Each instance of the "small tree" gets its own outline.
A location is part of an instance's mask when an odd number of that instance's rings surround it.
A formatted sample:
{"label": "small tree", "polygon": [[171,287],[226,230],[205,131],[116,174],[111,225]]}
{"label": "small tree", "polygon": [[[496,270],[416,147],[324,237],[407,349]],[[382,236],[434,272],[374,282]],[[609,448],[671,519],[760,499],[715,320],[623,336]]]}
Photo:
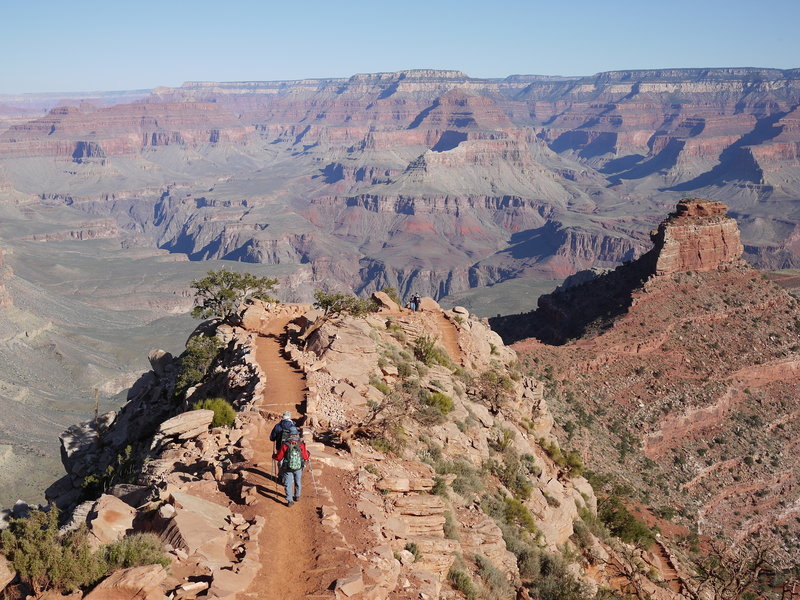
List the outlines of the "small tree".
{"label": "small tree", "polygon": [[329,293],[322,290],[316,290],[314,294],[315,301],[313,306],[323,310],[325,316],[332,319],[340,315],[345,314],[356,317],[361,317],[375,310],[375,302],[371,299],[365,299],[359,298],[351,294],[333,293]]}
{"label": "small tree", "polygon": [[222,347],[222,343],[216,336],[210,337],[197,335],[190,338],[187,342],[185,351],[180,359],[180,370],[176,381],[178,389],[184,390],[199,383]]}
{"label": "small tree", "polygon": [[245,302],[251,299],[257,299],[267,302],[278,302],[270,294],[277,283],[277,279],[266,277],[258,277],[250,273],[240,273],[221,269],[217,271],[210,270],[204,278],[193,281],[190,286],[196,290],[195,298],[199,305],[192,310],[192,316],[201,319],[214,318],[224,322],[230,321]]}
{"label": "small tree", "polygon": [[306,342],[311,334],[328,322],[342,315],[347,315],[355,317],[362,317],[376,310],[377,306],[373,299],[362,299],[351,294],[331,293],[316,289],[314,293],[314,307],[323,310],[323,316],[317,319],[311,327],[301,337],[302,342]]}

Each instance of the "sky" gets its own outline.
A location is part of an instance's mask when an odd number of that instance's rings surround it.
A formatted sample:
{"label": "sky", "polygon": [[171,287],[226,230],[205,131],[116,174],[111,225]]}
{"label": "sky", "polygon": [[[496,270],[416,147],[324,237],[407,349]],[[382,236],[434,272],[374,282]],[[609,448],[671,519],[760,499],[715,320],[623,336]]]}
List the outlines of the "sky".
{"label": "sky", "polygon": [[356,73],[393,71],[415,68],[458,69],[473,77],[504,77],[511,74],[588,75],[604,71],[629,69],[746,66],[788,69],[800,67],[800,0],[548,0],[457,0],[401,1],[233,0],[135,0],[0,0],[0,94],[144,89],[159,86],[177,86],[186,81],[231,81],[347,77]]}

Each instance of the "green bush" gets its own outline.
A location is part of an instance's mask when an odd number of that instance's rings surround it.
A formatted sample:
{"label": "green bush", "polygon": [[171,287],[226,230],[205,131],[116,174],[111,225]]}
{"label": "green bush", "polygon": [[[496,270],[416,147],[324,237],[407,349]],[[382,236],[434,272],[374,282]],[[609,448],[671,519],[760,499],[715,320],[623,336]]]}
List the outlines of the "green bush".
{"label": "green bush", "polygon": [[406,544],[404,549],[412,554],[414,557],[415,562],[420,560],[422,556],[420,551],[416,543],[410,542]]}
{"label": "green bush", "polygon": [[332,317],[344,314],[356,317],[362,317],[377,310],[377,303],[371,298],[359,298],[351,294],[333,293],[329,293],[322,290],[316,290],[314,294],[315,301],[313,306],[323,310],[325,315]]}
{"label": "green bush", "polygon": [[90,586],[115,570],[149,564],[159,564],[165,567],[171,564],[157,537],[151,534],[143,534],[131,536],[93,551],[89,543],[87,530],[84,527],[60,537],[58,531],[58,511],[53,507],[49,512],[34,510],[28,518],[14,519],[0,537],[0,548],[10,561],[22,580],[30,585],[36,595],[46,590],[51,589],[69,593]]}
{"label": "green bush", "polygon": [[455,520],[451,512],[447,512],[445,515],[445,522],[443,528],[444,534],[446,538],[450,539],[459,540],[460,538],[458,524]]}
{"label": "green bush", "polygon": [[584,584],[576,580],[567,568],[567,563],[560,556],[542,551],[538,558],[539,567],[538,572],[533,575],[528,585],[535,593],[534,597],[543,600],[589,600],[590,596]]}
{"label": "green bush", "polygon": [[467,600],[477,600],[478,596],[478,591],[471,578],[468,573],[461,569],[454,567],[449,570],[448,579],[452,586],[463,594]]}
{"label": "green bush", "polygon": [[458,459],[454,461],[436,460],[433,466],[439,475],[450,473],[457,475],[451,486],[454,492],[466,497],[479,492],[483,489],[484,483],[478,470],[470,463],[462,459]]}
{"label": "green bush", "polygon": [[220,351],[222,344],[217,337],[209,337],[197,335],[190,338],[187,342],[185,351],[180,358],[180,370],[176,381],[178,389],[185,390],[199,383],[204,377],[207,370]]}
{"label": "green bush", "polygon": [[484,582],[486,590],[485,596],[487,600],[506,600],[514,596],[514,591],[505,575],[483,556],[475,555],[475,562],[478,568],[478,574]]}
{"label": "green bush", "polygon": [[414,353],[415,357],[427,366],[441,365],[452,369],[453,364],[446,351],[442,348],[436,345],[436,338],[430,336],[424,335],[417,338],[414,348]]}
{"label": "green bush", "polygon": [[230,427],[234,424],[236,416],[236,412],[229,402],[222,398],[208,398],[200,401],[193,406],[191,410],[210,410],[214,411],[214,416],[211,423],[212,427]]}
{"label": "green bush", "polygon": [[491,459],[486,461],[484,465],[485,469],[495,475],[508,490],[517,498],[524,500],[529,498],[534,487],[529,480],[530,473],[526,469],[525,464],[518,459],[516,453],[512,452],[508,452],[504,457],[504,461],[499,461]]}
{"label": "green bush", "polygon": [[529,533],[534,534],[539,533],[533,516],[524,504],[515,498],[507,497],[504,500],[503,516],[506,523],[517,525]]}
{"label": "green bush", "polygon": [[598,517],[613,535],[628,543],[633,543],[645,549],[649,548],[655,541],[652,532],[646,524],[635,517],[625,506],[619,496],[610,496],[601,500],[598,509]]}
{"label": "green bush", "polygon": [[158,537],[153,534],[134,534],[105,546],[101,549],[108,567],[112,570],[135,567],[145,565],[157,564],[167,568],[170,564],[170,559],[165,553]]}
{"label": "green bush", "polygon": [[445,479],[437,475],[434,479],[434,484],[431,490],[431,494],[440,496],[444,497],[448,497],[447,486]]}
{"label": "green bush", "polygon": [[454,404],[452,398],[445,394],[440,392],[433,392],[428,397],[425,402],[429,405],[439,410],[443,414],[445,415],[451,412],[454,408]]}
{"label": "green bush", "polygon": [[0,547],[24,582],[28,583],[37,595],[44,590],[51,589],[67,592],[71,592],[97,581],[102,578],[106,571],[106,564],[91,550],[85,529],[79,530],[60,538],[58,534],[58,514],[54,508],[47,512],[33,511],[29,518],[12,520],[8,529],[2,532]]}

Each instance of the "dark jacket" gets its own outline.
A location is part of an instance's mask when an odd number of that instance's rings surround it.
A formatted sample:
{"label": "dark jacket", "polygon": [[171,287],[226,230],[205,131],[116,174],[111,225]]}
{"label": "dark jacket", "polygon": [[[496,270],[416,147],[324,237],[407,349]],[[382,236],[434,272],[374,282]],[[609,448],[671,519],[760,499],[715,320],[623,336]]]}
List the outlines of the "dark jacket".
{"label": "dark jacket", "polygon": [[274,427],[271,432],[269,437],[270,441],[276,442],[280,442],[282,437],[282,433],[296,427],[295,423],[290,419],[284,419],[277,423]]}
{"label": "dark jacket", "polygon": [[[280,462],[282,461],[285,455],[288,450],[288,443],[283,443],[281,447],[277,453],[273,455],[273,460]],[[307,449],[305,444],[303,441],[299,441],[301,456],[304,466],[306,461],[310,460],[310,454]],[[282,470],[284,465],[281,465]]]}

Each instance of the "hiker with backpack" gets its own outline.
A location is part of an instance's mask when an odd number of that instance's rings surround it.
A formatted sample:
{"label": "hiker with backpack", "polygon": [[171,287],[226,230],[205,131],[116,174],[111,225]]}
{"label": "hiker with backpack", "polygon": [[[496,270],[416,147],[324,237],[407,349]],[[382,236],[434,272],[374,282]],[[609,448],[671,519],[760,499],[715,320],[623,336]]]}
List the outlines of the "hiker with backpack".
{"label": "hiker with backpack", "polygon": [[301,498],[302,474],[306,461],[310,460],[310,455],[301,437],[298,428],[293,428],[282,443],[277,453],[273,454],[273,459],[279,463],[279,478],[283,479],[286,495],[287,506],[290,507]]}
{"label": "hiker with backpack", "polygon": [[282,416],[282,420],[275,425],[272,430],[269,437],[270,441],[275,442],[275,453],[279,450],[284,441],[288,436],[292,429],[296,428],[296,423],[292,420],[292,416],[289,411],[285,411]]}

